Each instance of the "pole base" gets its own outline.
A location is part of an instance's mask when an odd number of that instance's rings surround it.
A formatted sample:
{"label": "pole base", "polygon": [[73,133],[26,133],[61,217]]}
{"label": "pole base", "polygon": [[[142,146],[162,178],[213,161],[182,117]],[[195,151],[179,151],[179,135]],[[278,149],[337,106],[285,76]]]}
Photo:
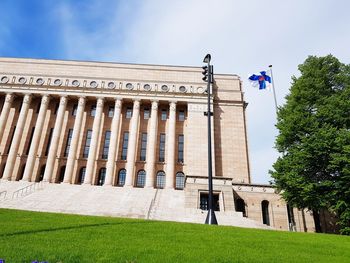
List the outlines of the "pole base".
{"label": "pole base", "polygon": [[206,219],[205,224],[212,225],[218,225],[218,224],[215,214],[214,210],[210,209],[212,210],[208,210],[208,213]]}

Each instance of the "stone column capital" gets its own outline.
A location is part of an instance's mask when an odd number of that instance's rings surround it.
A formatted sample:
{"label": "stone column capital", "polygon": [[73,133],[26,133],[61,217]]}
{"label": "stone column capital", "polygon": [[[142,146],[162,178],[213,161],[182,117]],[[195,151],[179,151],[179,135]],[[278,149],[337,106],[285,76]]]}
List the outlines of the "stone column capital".
{"label": "stone column capital", "polygon": [[50,95],[46,94],[42,94],[42,97],[41,102],[43,105],[47,105],[49,103],[50,99]]}
{"label": "stone column capital", "polygon": [[172,101],[174,100],[168,102],[170,102],[170,108],[169,106],[170,110],[171,111],[175,111],[176,109],[176,107],[177,101]]}
{"label": "stone column capital", "polygon": [[134,102],[133,106],[134,110],[137,109],[141,108],[140,107],[140,101],[142,100],[138,99],[135,99],[133,100]]}
{"label": "stone column capital", "polygon": [[116,98],[115,101],[115,108],[120,109],[122,105],[122,99],[120,98]]}
{"label": "stone column capital", "polygon": [[154,100],[150,101],[152,102],[152,110],[157,110],[158,108],[159,100]]}
{"label": "stone column capital", "polygon": [[32,94],[28,93],[24,93],[24,97],[23,102],[25,104],[29,104],[30,103],[32,98]]}
{"label": "stone column capital", "polygon": [[12,103],[15,97],[16,96],[12,93],[7,93],[5,98],[5,102]]}
{"label": "stone column capital", "polygon": [[86,97],[84,96],[80,96],[78,102],[79,105],[81,106],[85,106],[86,101]]}
{"label": "stone column capital", "polygon": [[68,96],[64,95],[62,96],[60,96],[60,105],[66,105],[68,100]]}
{"label": "stone column capital", "polygon": [[103,107],[104,101],[105,99],[102,97],[97,97],[97,101],[96,106],[99,107]]}

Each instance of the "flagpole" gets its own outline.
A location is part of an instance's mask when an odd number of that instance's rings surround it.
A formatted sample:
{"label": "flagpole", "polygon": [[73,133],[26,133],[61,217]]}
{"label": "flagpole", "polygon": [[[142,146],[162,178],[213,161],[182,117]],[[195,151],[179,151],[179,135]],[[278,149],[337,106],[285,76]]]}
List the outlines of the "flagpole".
{"label": "flagpole", "polygon": [[278,109],[277,100],[276,95],[274,81],[272,69],[272,65],[269,65],[270,70],[271,74],[272,86],[274,98],[275,105],[276,115],[277,117]]}

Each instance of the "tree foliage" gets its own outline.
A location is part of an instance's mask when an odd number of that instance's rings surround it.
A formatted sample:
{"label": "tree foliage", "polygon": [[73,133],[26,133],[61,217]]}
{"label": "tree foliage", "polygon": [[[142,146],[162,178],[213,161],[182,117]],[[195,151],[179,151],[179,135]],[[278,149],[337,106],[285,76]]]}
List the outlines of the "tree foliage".
{"label": "tree foliage", "polygon": [[292,85],[289,93],[286,98],[286,104],[279,109],[277,125],[279,132],[276,141],[276,148],[282,154],[273,165],[274,170],[270,172],[278,189],[287,202],[299,208],[305,208],[316,211],[325,208],[337,214],[342,234],[350,234],[350,65],[345,65],[331,55],[323,57],[309,56],[303,64],[299,65],[300,77],[292,77]]}

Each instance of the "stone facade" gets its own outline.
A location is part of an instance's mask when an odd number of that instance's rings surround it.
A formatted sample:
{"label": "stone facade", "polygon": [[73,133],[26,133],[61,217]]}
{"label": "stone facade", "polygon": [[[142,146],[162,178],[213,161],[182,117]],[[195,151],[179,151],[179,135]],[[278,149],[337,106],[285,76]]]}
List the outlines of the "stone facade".
{"label": "stone facade", "polygon": [[[1,108],[0,123],[0,176],[3,181],[44,182],[50,183],[96,185],[107,187],[174,189],[185,194],[184,208],[195,209],[203,208],[207,191],[207,120],[203,114],[206,110],[206,85],[201,79],[201,67],[191,67],[146,65],[28,59],[0,58],[0,104]],[[218,208],[222,211],[236,211],[251,219],[267,224],[277,229],[304,231],[313,231],[311,216],[305,212],[299,221],[299,211],[294,209],[294,225],[289,218],[286,205],[270,186],[253,185],[250,178],[245,113],[245,105],[240,78],[236,75],[215,74],[212,102],[214,115],[212,132],[213,144],[214,190],[218,198]],[[238,208],[242,199],[246,209]],[[263,200],[267,206],[262,208]]]}

